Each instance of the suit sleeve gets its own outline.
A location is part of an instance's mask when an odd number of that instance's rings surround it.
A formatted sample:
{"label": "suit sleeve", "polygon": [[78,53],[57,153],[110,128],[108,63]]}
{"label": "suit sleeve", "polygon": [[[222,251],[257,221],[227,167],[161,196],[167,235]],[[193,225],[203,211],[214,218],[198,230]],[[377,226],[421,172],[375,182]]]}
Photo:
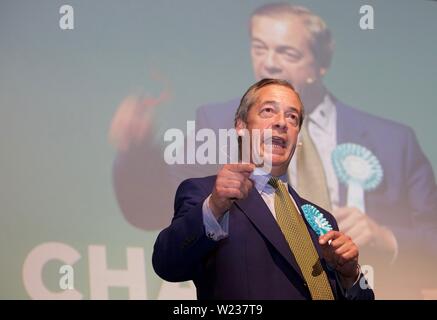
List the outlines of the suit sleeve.
{"label": "suit sleeve", "polygon": [[204,106],[200,106],[196,111],[196,126],[198,129],[205,128],[211,128],[210,122],[208,118],[208,112],[205,111],[206,107]]}
{"label": "suit sleeve", "polygon": [[[170,166],[166,165],[163,158],[163,151],[158,145],[154,143],[151,136],[147,136],[144,140],[136,144],[132,144],[128,150],[117,152],[112,170],[114,191],[119,207],[125,218],[130,224],[143,230],[159,230],[167,226],[171,218],[171,208],[172,196],[178,185],[184,180],[193,177],[200,177],[214,174],[218,171],[215,166],[181,164]],[[196,115],[196,128],[204,128],[210,125],[205,107],[198,107]],[[196,142],[196,149],[200,143]]]}
{"label": "suit sleeve", "polygon": [[169,168],[164,162],[162,150],[149,139],[151,138],[147,138],[139,144],[132,145],[128,150],[118,152],[113,165],[113,183],[115,195],[120,209],[126,220],[134,226],[144,230],[159,230],[167,226],[171,219],[171,209],[172,195],[176,188],[171,180]]}
{"label": "suit sleeve", "polygon": [[428,160],[422,151],[415,136],[414,132],[410,129],[408,133],[406,148],[406,178],[408,203],[410,204],[411,220],[414,228],[390,227],[398,242],[400,256],[406,253],[413,253],[419,250],[424,250],[427,254],[434,253],[433,258],[437,260],[437,188],[432,168]]}
{"label": "suit sleeve", "polygon": [[219,243],[207,237],[204,226],[203,219],[202,208],[204,200],[208,197],[210,190],[203,190],[200,185],[192,178],[181,183],[176,193],[175,202],[175,214],[170,226],[161,231],[155,243],[153,253],[152,262],[155,272],[162,278],[168,281],[175,282],[193,280],[202,273],[202,269],[203,261],[207,256]]}

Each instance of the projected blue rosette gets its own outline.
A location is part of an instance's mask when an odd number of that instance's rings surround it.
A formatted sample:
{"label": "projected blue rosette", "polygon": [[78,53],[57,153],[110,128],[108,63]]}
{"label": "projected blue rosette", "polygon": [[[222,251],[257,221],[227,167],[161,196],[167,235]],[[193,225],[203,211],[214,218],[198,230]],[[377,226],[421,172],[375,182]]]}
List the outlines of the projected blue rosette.
{"label": "projected blue rosette", "polygon": [[317,208],[310,204],[306,204],[302,206],[301,207],[305,218],[310,225],[311,227],[316,233],[319,236],[326,234],[328,232],[333,229],[329,222]]}
{"label": "projected blue rosette", "polygon": [[371,151],[361,145],[350,143],[345,143],[337,146],[332,153],[332,161],[335,172],[340,182],[347,186],[347,206],[355,207],[365,212],[364,192],[374,189],[381,183],[383,176],[383,170],[378,159],[376,157]]}

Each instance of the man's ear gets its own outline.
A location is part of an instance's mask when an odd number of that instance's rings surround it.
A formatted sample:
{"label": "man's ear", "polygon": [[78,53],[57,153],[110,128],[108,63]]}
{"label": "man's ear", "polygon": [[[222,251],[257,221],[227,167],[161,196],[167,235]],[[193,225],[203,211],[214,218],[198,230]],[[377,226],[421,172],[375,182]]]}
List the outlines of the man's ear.
{"label": "man's ear", "polygon": [[322,67],[321,69],[320,67],[319,73],[322,78],[326,73],[327,71],[327,69]]}
{"label": "man's ear", "polygon": [[246,129],[246,123],[240,119],[238,119],[236,124],[235,128],[237,132],[238,136],[243,136],[244,134],[244,130],[242,129]]}

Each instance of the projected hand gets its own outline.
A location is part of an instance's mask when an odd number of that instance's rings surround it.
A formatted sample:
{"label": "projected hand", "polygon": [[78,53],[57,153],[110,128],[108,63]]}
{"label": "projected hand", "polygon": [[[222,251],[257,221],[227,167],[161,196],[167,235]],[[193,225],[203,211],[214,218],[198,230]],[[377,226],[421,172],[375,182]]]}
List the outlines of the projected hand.
{"label": "projected hand", "polygon": [[109,135],[109,139],[112,145],[119,151],[127,151],[132,144],[137,144],[145,139],[149,132],[154,110],[156,106],[168,98],[168,94],[164,93],[157,98],[141,97],[128,96],[119,106],[112,120]]}
{"label": "projected hand", "polygon": [[394,254],[396,247],[396,240],[392,232],[385,227],[381,226],[368,216],[355,207],[341,207],[333,210],[333,214],[337,221],[339,226],[339,230],[350,236],[359,248],[361,249],[366,246],[388,253]]}

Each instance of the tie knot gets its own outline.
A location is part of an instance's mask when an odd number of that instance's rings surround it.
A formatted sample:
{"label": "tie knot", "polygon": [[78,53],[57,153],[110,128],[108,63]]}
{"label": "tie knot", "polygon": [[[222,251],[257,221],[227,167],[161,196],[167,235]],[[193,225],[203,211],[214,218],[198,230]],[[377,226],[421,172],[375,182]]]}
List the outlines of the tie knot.
{"label": "tie knot", "polygon": [[274,189],[278,189],[279,185],[279,179],[276,177],[271,177],[268,182],[268,184],[270,184]]}

